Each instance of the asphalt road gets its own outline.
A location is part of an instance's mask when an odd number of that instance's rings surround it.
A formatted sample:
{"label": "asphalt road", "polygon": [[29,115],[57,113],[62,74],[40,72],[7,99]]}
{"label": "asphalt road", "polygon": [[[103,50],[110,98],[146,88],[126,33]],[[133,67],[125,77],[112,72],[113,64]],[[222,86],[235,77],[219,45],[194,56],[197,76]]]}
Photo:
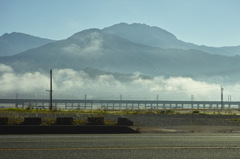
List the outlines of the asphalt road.
{"label": "asphalt road", "polygon": [[222,158],[240,158],[240,134],[202,134],[170,133],[168,134],[134,134],[112,135],[57,135],[0,135],[0,159],[8,159],[6,158],[14,159],[38,159],[36,158],[43,159],[75,158],[85,158],[90,159],[94,158],[98,159],[105,158],[113,159],[124,158],[134,158],[138,159],[147,158],[155,159],[160,158]]}

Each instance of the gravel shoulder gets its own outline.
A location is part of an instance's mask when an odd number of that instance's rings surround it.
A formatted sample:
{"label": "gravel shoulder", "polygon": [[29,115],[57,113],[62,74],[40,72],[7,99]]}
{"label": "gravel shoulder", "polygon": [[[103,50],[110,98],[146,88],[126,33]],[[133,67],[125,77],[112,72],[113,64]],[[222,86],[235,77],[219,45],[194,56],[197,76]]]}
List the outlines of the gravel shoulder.
{"label": "gravel shoulder", "polygon": [[104,116],[109,120],[113,120],[117,118],[118,117],[123,117],[127,118],[135,123],[135,125],[131,127],[138,130],[142,133],[240,133],[240,116],[238,115],[217,115],[195,114],[177,114],[173,115],[159,114],[135,114],[131,115],[126,115],[118,116],[108,115]]}

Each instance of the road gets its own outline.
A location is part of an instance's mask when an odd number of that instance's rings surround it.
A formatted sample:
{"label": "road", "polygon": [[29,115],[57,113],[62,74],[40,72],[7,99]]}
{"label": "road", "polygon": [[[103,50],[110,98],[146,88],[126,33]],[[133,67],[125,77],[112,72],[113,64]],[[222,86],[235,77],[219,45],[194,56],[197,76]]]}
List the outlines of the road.
{"label": "road", "polygon": [[107,135],[76,135],[78,134],[70,135],[0,135],[0,158],[5,159],[9,158],[13,159],[18,158],[30,159],[35,158],[43,159],[52,158],[86,158],[90,159],[95,158],[107,158],[111,159],[126,158],[134,158],[138,159],[143,158],[150,158],[154,159],[161,158],[234,158],[240,158],[240,134],[201,134],[171,133],[166,134],[139,134]]}

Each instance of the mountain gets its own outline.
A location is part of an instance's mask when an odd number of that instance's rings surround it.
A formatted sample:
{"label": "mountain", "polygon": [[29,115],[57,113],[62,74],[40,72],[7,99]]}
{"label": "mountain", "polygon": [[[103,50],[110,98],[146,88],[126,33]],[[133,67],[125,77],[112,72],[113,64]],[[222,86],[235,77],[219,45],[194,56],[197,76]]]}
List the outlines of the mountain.
{"label": "mountain", "polygon": [[98,29],[89,29],[75,34],[67,39],[50,43],[41,47],[29,50],[19,54],[9,57],[4,57],[0,59],[0,63],[4,63],[12,66],[15,70],[19,71],[24,70],[35,70],[39,68],[53,67],[56,68],[72,68],[78,70],[83,69],[87,67],[100,68],[107,71],[120,72],[129,73],[134,72],[140,68],[144,70],[146,64],[151,66],[151,61],[147,61],[149,52],[157,52],[153,49],[151,47],[133,43],[129,41],[114,35],[107,34],[102,31]]}
{"label": "mountain", "polygon": [[113,34],[129,40],[136,43],[152,46],[162,48],[175,48],[186,49],[190,47],[187,45],[192,45],[183,42],[177,39],[176,36],[170,33],[169,32],[158,27],[152,27],[145,24],[141,24],[133,23],[135,24],[119,23],[121,24],[116,24],[110,27],[104,28],[103,31],[107,33]]}
{"label": "mountain", "polygon": [[[139,72],[146,75],[155,76],[163,75],[168,76],[215,76],[230,75],[239,73],[240,67],[240,56],[231,57],[218,55],[214,55],[198,50],[190,49],[186,50],[182,49],[161,49],[163,48],[149,46],[133,42],[115,35],[107,33],[105,31],[98,29],[88,29],[75,34],[67,39],[53,42],[12,56],[4,57],[0,57],[0,63],[11,66],[16,72],[41,71],[45,71],[45,72],[51,68],[71,68],[75,70],[82,70],[89,67],[104,71],[128,74],[130,73]],[[170,39],[175,37],[173,36],[169,36]]]}
{"label": "mountain", "polygon": [[240,46],[226,47],[217,47],[201,46],[191,43],[187,43],[178,39],[177,38],[176,36],[169,32],[158,27],[153,26],[149,26],[145,24],[141,24],[133,23],[135,24],[119,23],[121,24],[116,24],[112,26],[104,28],[103,31],[107,33],[116,35],[136,43],[167,49],[171,48],[184,49],[194,49],[203,51],[212,54],[217,54],[221,55],[230,56],[240,55]]}
{"label": "mountain", "polygon": [[236,54],[240,55],[240,45],[238,46],[226,47],[222,47],[219,49],[224,50],[228,52],[230,52],[228,53],[233,55]]}
{"label": "mountain", "polygon": [[0,56],[7,56],[14,55],[21,52],[34,48],[44,45],[48,43],[53,42],[53,40],[46,39],[37,37],[30,35],[22,33],[18,33],[14,32],[9,34],[7,33],[1,36],[0,37]]}

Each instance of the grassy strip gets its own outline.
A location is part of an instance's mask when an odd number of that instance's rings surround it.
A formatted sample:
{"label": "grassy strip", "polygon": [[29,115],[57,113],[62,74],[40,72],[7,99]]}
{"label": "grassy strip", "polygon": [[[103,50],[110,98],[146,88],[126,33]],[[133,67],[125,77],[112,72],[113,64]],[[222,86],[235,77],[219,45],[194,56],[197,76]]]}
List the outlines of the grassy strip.
{"label": "grassy strip", "polygon": [[[0,117],[7,117],[8,119],[8,125],[18,125],[24,121],[24,117],[41,117],[42,119],[42,125],[51,125],[55,123],[56,121],[56,117],[73,116],[74,120],[74,122],[73,120],[74,125],[82,125],[87,124],[87,119],[86,115],[88,116],[99,117],[103,116],[106,114],[121,115],[142,114],[165,114],[169,115],[184,114],[196,114],[217,115],[238,115],[239,111],[237,110],[231,110],[227,109],[223,110],[214,110],[208,109],[210,110],[204,109],[195,110],[189,109],[152,109],[120,110],[109,110],[105,109],[91,110],[52,110],[54,111],[46,110],[31,109],[15,108],[2,108],[4,109],[0,109]],[[105,118],[105,124],[108,125],[114,125],[117,123],[112,121]],[[239,122],[240,120],[239,118],[234,118],[233,121]]]}
{"label": "grassy strip", "polygon": [[112,110],[105,109],[89,110],[63,110],[59,109],[53,110],[52,111],[47,109],[43,110],[35,109],[12,108],[2,108],[0,111],[1,114],[7,113],[11,114],[12,113],[22,113],[27,114],[25,113],[48,114],[90,114],[94,115],[113,114],[121,115],[136,114],[170,114],[168,115],[177,114],[198,114],[217,115],[240,115],[240,111],[236,109],[222,109],[224,110],[219,109],[213,110],[215,109],[193,109],[195,110],[189,109],[126,109],[118,110],[120,109]]}

